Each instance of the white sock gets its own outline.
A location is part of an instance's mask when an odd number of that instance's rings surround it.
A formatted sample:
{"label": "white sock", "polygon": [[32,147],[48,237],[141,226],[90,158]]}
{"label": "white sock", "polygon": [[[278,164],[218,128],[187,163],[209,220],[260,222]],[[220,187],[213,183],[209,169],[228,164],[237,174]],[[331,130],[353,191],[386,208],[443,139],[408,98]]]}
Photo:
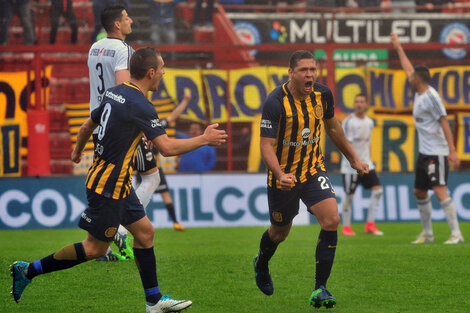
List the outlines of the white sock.
{"label": "white sock", "polygon": [[119,226],[118,231],[122,236],[126,236],[128,231],[127,230],[124,226],[120,225]]}
{"label": "white sock", "polygon": [[457,219],[455,207],[451,198],[450,197],[440,203],[445,212],[446,218],[452,234],[460,235],[461,233],[459,228],[458,219]]}
{"label": "white sock", "polygon": [[154,192],[158,186],[160,182],[160,178],[159,171],[158,171],[148,175],[141,175],[142,180],[139,186],[136,190],[136,194],[141,202],[144,208],[147,206]]}
{"label": "white sock", "polygon": [[433,236],[431,214],[432,207],[431,209],[431,202],[429,197],[425,198],[427,199],[418,199],[417,202],[421,220],[422,225],[424,234]]}
{"label": "white sock", "polygon": [[376,189],[371,191],[371,197],[368,209],[367,222],[375,222],[376,214],[383,191],[381,187],[380,189]]}
{"label": "white sock", "polygon": [[354,195],[355,194],[347,194],[344,200],[343,199],[342,210],[342,218],[343,226],[350,226],[351,224],[351,212],[352,202]]}

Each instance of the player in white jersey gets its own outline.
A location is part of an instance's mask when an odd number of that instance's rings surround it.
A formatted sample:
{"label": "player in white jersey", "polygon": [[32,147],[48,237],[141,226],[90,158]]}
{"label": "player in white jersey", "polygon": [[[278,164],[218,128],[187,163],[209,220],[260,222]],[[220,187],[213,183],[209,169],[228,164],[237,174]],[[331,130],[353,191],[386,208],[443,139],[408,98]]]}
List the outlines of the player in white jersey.
{"label": "player in white jersey", "polygon": [[354,113],[350,114],[342,123],[346,139],[352,144],[353,148],[363,163],[367,163],[369,167],[369,173],[359,176],[356,171],[350,166],[349,162],[343,155],[341,165],[341,169],[343,185],[346,195],[342,205],[342,220],[343,224],[342,235],[353,236],[356,234],[351,227],[351,214],[352,202],[356,188],[360,184],[367,189],[371,189],[371,198],[368,209],[367,221],[363,231],[376,235],[384,235],[375,225],[375,219],[377,208],[381,199],[382,193],[382,187],[379,179],[376,173],[374,164],[371,160],[370,153],[371,137],[374,124],[373,120],[366,115],[369,107],[366,95],[361,93],[355,96],[354,105]]}
{"label": "player in white jersey", "polygon": [[461,164],[457,154],[449,124],[446,118],[446,111],[436,90],[429,85],[431,77],[428,69],[423,66],[413,66],[407,57],[396,34],[392,33],[390,37],[393,45],[398,54],[401,65],[415,93],[413,109],[413,115],[419,139],[419,154],[415,169],[416,173],[414,191],[417,200],[423,231],[413,243],[418,244],[434,241],[431,219],[431,203],[427,190],[432,189],[444,210],[451,232],[450,238],[443,243],[448,244],[464,243],[464,239],[460,231],[454,203],[447,190],[447,183],[450,160],[456,168]]}
{"label": "player in white jersey", "polygon": [[[122,83],[130,80],[129,63],[131,57],[134,51],[128,44],[124,42],[126,36],[132,32],[132,21],[123,5],[113,5],[105,8],[101,14],[101,22],[107,33],[107,37],[95,42],[91,47],[88,56],[88,61],[90,88],[90,113],[99,106],[106,90]],[[149,201],[154,191],[159,184],[160,178],[156,162],[153,165],[148,167],[145,172],[140,173],[142,180],[136,191],[137,196],[145,208]],[[114,241],[119,248],[122,255],[114,254],[110,249],[104,257],[98,260],[116,260],[134,257],[129,242],[130,238],[126,237],[127,231],[124,227],[120,226],[118,231],[115,236]],[[93,140],[95,145],[97,140],[97,128],[93,135]]]}
{"label": "player in white jersey", "polygon": [[108,7],[102,12],[102,22],[108,34],[107,38],[105,38],[94,43],[89,50],[88,61],[90,88],[90,111],[92,111],[100,105],[104,92],[109,88],[130,80],[129,67],[129,61],[134,50],[124,41],[125,37],[132,32],[131,26],[132,20],[128,15],[124,7],[119,5]]}

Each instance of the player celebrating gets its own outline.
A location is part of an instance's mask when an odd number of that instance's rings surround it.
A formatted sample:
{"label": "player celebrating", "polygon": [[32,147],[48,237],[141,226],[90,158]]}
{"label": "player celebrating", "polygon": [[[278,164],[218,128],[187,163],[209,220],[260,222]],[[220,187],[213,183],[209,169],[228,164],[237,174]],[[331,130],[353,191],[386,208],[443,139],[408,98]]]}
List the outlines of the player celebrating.
{"label": "player celebrating", "polygon": [[[129,62],[134,50],[123,40],[132,32],[132,21],[123,5],[113,5],[105,8],[101,13],[101,22],[107,33],[107,37],[95,42],[90,49],[87,62],[89,70],[90,94],[90,113],[100,105],[105,91],[130,79],[129,68]],[[96,259],[100,261],[113,261],[129,259],[133,258],[132,248],[130,246],[130,238],[126,236],[127,231],[121,225],[115,235],[114,242],[118,247],[121,255],[113,253],[110,248],[105,256]],[[94,129],[93,140],[96,148],[98,129]]]}
{"label": "player celebrating", "polygon": [[[101,14],[101,21],[103,26],[107,33],[107,37],[94,43],[91,47],[88,57],[88,62],[90,86],[90,112],[97,108],[101,102],[104,93],[108,88],[113,87],[129,80],[130,76],[129,69],[129,61],[134,50],[129,45],[124,42],[126,36],[132,32],[132,21],[123,5],[113,5],[105,8]],[[137,196],[144,206],[148,204],[153,193],[160,181],[157,165],[152,155],[151,159],[145,169],[140,172],[141,182],[136,191]],[[115,254],[110,248],[105,256],[98,259],[100,261],[112,261],[130,259],[134,258],[130,244],[130,238],[126,236],[127,231],[124,227],[120,226],[114,240],[119,249],[121,255]],[[139,144],[138,152],[136,158],[142,160],[147,157],[147,152],[145,144],[141,141]],[[93,135],[93,139],[96,149],[97,135],[97,129]]]}
{"label": "player celebrating", "polygon": [[317,76],[316,62],[310,51],[296,51],[290,56],[288,73],[291,80],[271,91],[264,104],[261,123],[261,136],[260,145],[262,157],[268,168],[268,185],[267,189],[269,210],[271,224],[261,237],[259,254],[253,259],[256,283],[259,289],[268,296],[275,292],[269,270],[268,263],[280,243],[285,240],[290,231],[293,219],[298,213],[300,199],[305,203],[309,212],[315,215],[321,226],[316,252],[315,287],[309,301],[314,307],[333,307],[337,301],[326,288],[326,283],[329,277],[334,259],[337,242],[337,229],[339,218],[334,191],[327,175],[320,146],[321,127],[322,121],[330,138],[348,159],[360,175],[368,172],[367,164],[361,162],[346,139],[341,125],[334,115],[333,95],[328,87],[316,82]]}
{"label": "player celebrating", "polygon": [[120,224],[124,225],[134,236],[134,255],[145,293],[147,313],[178,312],[192,305],[192,301],[175,300],[168,296],[161,296],[156,273],[156,261],[154,251],[154,228],[145,214],[144,208],[136,195],[131,183],[131,173],[137,145],[143,134],[154,144],[163,155],[176,155],[188,152],[207,144],[218,145],[226,141],[227,136],[223,130],[217,130],[217,124],[209,125],[202,136],[188,139],[169,139],[165,131],[159,124],[159,118],[152,104],[145,96],[149,90],[156,91],[164,73],[164,64],[159,51],[152,48],[141,48],[135,52],[130,61],[130,81],[107,90],[100,106],[91,113],[91,117],[83,124],[78,133],[77,144],[71,155],[72,160],[77,163],[81,160],[83,148],[96,127],[99,126],[96,156],[85,181],[88,206],[81,216],[78,226],[87,231],[87,237],[83,241],[65,246],[53,254],[31,263],[17,261],[10,267],[13,279],[12,292],[15,302],[20,301],[24,290],[35,276],[72,267],[105,254]]}
{"label": "player celebrating", "polygon": [[369,167],[369,173],[361,176],[357,175],[357,171],[352,168],[346,158],[342,157],[341,169],[343,185],[346,195],[342,205],[343,235],[354,236],[355,234],[351,227],[351,209],[353,197],[358,184],[362,184],[367,189],[371,189],[371,198],[368,209],[367,222],[363,231],[376,235],[383,235],[383,233],[375,227],[375,216],[382,194],[382,189],[380,181],[375,171],[374,163],[371,161],[370,152],[371,137],[374,124],[373,120],[366,115],[369,107],[366,95],[362,94],[356,95],[354,102],[354,113],[348,116],[342,123],[346,138],[351,144],[355,151],[363,162],[367,163]]}
{"label": "player celebrating", "polygon": [[431,79],[429,69],[423,66],[413,66],[407,57],[396,33],[391,33],[390,37],[393,45],[398,54],[401,65],[415,93],[413,108],[413,115],[418,135],[419,153],[415,168],[415,176],[414,193],[417,199],[423,231],[413,243],[418,244],[434,241],[431,218],[431,202],[427,190],[432,189],[444,210],[452,234],[445,244],[454,244],[463,243],[464,239],[460,231],[454,204],[447,190],[447,184],[449,169],[449,160],[457,167],[461,165],[455,147],[452,133],[446,117],[446,110],[437,91],[429,83]]}

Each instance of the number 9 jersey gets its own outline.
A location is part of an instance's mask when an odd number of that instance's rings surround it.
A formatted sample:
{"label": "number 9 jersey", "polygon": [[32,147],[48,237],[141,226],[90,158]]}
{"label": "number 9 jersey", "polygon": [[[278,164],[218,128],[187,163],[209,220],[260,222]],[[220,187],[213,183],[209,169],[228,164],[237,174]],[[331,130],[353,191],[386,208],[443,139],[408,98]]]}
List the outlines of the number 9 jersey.
{"label": "number 9 jersey", "polygon": [[125,83],[109,89],[104,94],[102,104],[91,113],[91,119],[98,124],[98,140],[95,147],[95,158],[93,164],[89,170],[86,181],[86,187],[91,190],[108,198],[119,199],[126,198],[131,190],[131,175],[138,144],[144,134],[150,140],[166,133],[151,102],[146,98],[139,88],[131,83]]}
{"label": "number 9 jersey", "polygon": [[104,92],[109,88],[116,86],[116,72],[122,70],[129,70],[129,62],[134,50],[122,40],[117,38],[105,38],[94,43],[91,47],[88,56],[89,79],[90,85],[90,113],[99,106],[102,100]]}

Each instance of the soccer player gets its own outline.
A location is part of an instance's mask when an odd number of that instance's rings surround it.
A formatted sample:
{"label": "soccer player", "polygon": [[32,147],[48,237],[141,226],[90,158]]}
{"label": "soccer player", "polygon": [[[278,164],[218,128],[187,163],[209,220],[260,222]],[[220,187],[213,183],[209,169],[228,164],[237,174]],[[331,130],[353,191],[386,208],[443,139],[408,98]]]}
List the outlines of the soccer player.
{"label": "soccer player", "polygon": [[351,165],[360,174],[367,174],[368,166],[360,160],[346,139],[341,125],[334,115],[334,106],[333,95],[328,87],[317,82],[317,68],[312,52],[300,50],[293,53],[290,58],[288,72],[290,80],[272,91],[265,101],[262,114],[260,147],[263,159],[268,168],[268,185],[267,190],[269,210],[271,224],[261,237],[259,251],[253,261],[256,283],[259,289],[268,296],[275,292],[269,270],[268,263],[280,243],[285,240],[290,231],[293,219],[298,213],[300,199],[304,202],[309,212],[315,215],[321,227],[316,252],[315,288],[308,303],[316,307],[333,307],[337,301],[325,287],[332,268],[337,242],[337,228],[340,220],[334,191],[327,175],[320,146],[321,126],[323,122],[327,135],[348,159]]}
{"label": "soccer player", "polygon": [[83,124],[78,133],[77,144],[72,153],[71,157],[74,162],[80,162],[83,149],[94,129],[99,125],[96,157],[85,181],[88,206],[82,214],[78,226],[87,231],[87,236],[83,241],[65,246],[53,254],[31,263],[17,261],[10,267],[13,279],[12,292],[15,302],[20,301],[24,290],[35,276],[72,267],[105,254],[120,224],[124,225],[134,236],[134,255],[145,293],[147,313],[162,312],[178,312],[190,306],[193,302],[185,300],[175,300],[168,296],[162,296],[157,279],[154,249],[154,228],[145,214],[144,208],[136,195],[131,183],[131,173],[137,146],[143,133],[158,149],[165,156],[182,154],[207,144],[219,145],[227,140],[225,131],[217,129],[218,124],[209,125],[202,136],[188,139],[169,139],[165,131],[160,125],[158,114],[146,96],[149,90],[156,91],[164,73],[164,63],[159,52],[151,47],[137,49],[130,61],[131,81],[106,90],[102,104],[91,113],[91,117]]}
{"label": "soccer player", "polygon": [[[107,33],[107,37],[94,43],[91,47],[88,56],[88,61],[90,88],[90,113],[99,106],[106,90],[129,80],[130,76],[129,69],[129,61],[134,50],[124,40],[132,31],[132,21],[123,5],[113,5],[105,8],[101,14],[101,22]],[[145,208],[158,185],[160,177],[156,163],[152,155],[152,161],[140,174],[142,180],[138,188],[136,188],[136,193]],[[106,255],[98,259],[100,261],[112,261],[130,259],[134,258],[130,245],[130,239],[125,228],[120,227],[114,239],[115,244],[118,246],[121,255],[115,254],[110,248]],[[145,156],[145,146],[143,142],[139,142],[140,146],[138,150],[137,158],[142,160]],[[97,134],[97,129],[93,135],[93,140],[96,150]]]}
{"label": "soccer player", "polygon": [[[129,80],[130,79],[129,68],[129,62],[134,50],[124,41],[127,35],[132,32],[132,21],[123,5],[113,5],[105,8],[101,13],[101,22],[107,33],[107,37],[93,44],[89,51],[87,64],[89,69],[90,95],[90,113],[99,106],[106,90]],[[113,261],[131,259],[133,258],[133,254],[130,244],[130,238],[126,236],[127,232],[126,228],[120,227],[114,238],[114,242],[119,248],[120,254],[113,253],[110,248],[104,257],[96,259],[100,261]],[[94,129],[93,140],[96,150],[96,144],[98,140],[98,129]]]}
{"label": "soccer player", "polygon": [[363,162],[367,163],[369,167],[369,173],[361,176],[357,175],[357,171],[352,168],[346,158],[342,157],[341,169],[343,185],[346,195],[342,207],[342,216],[343,224],[342,235],[353,236],[356,234],[351,227],[351,209],[353,197],[358,184],[362,184],[364,188],[371,189],[371,198],[368,209],[367,222],[363,231],[376,235],[384,235],[381,231],[376,228],[375,223],[376,212],[383,192],[380,181],[376,173],[374,164],[371,160],[370,153],[371,137],[374,124],[373,120],[367,116],[367,112],[369,105],[365,94],[361,93],[355,96],[354,105],[354,113],[350,114],[342,123],[346,138],[351,144],[355,151]]}
{"label": "soccer player", "polygon": [[[150,149],[147,145],[143,144],[138,146],[138,152],[136,160],[136,169],[140,172],[145,172],[147,168],[152,168],[153,166],[157,166],[160,180],[158,185],[154,192],[160,194],[169,215],[173,222],[173,228],[177,231],[184,231],[185,229],[183,225],[178,222],[173,201],[164,172],[159,161],[158,150],[154,149]],[[181,102],[171,113],[167,118],[160,119],[161,125],[164,129],[168,128],[172,122],[174,122],[184,111],[191,98],[191,95],[187,93]]]}
{"label": "soccer player", "polygon": [[449,160],[457,167],[461,165],[455,147],[452,133],[446,117],[446,110],[437,91],[429,83],[431,79],[429,68],[422,66],[413,66],[406,55],[396,34],[392,32],[390,36],[393,46],[398,54],[401,65],[415,93],[413,108],[413,115],[418,136],[419,153],[415,168],[415,174],[414,193],[416,197],[423,230],[413,243],[418,244],[434,241],[431,218],[431,202],[427,190],[432,189],[444,210],[451,233],[450,237],[444,244],[456,244],[465,242],[459,227],[454,204],[447,190],[447,183],[449,171]]}

